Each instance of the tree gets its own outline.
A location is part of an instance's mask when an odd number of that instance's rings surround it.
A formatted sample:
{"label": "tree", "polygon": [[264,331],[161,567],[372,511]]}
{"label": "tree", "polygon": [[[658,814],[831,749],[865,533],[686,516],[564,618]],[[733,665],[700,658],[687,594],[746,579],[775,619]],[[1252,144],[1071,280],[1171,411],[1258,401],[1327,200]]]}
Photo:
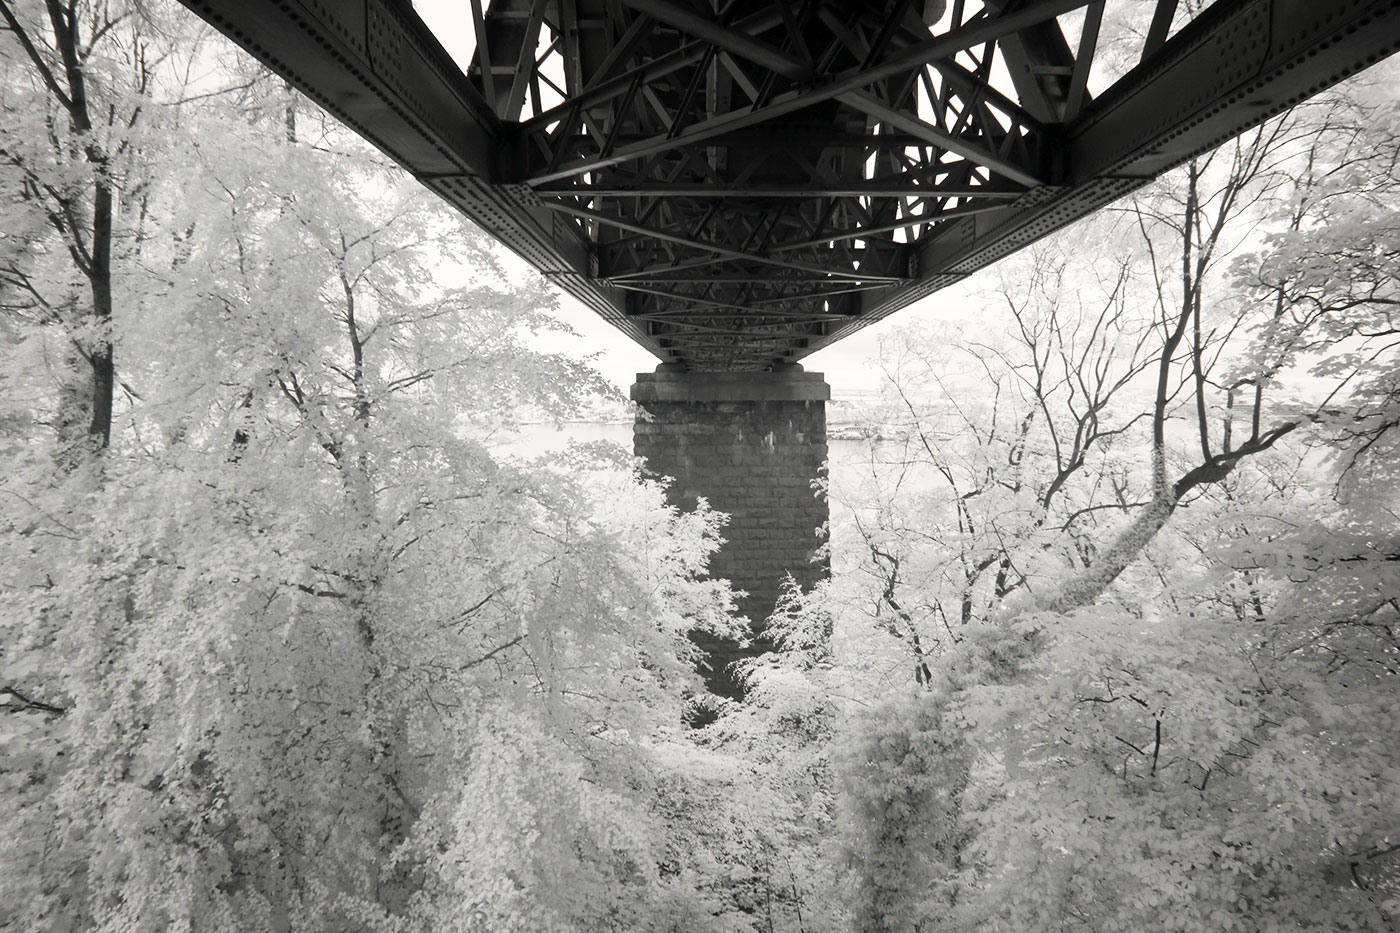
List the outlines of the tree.
{"label": "tree", "polygon": [[[332,929],[653,928],[707,918],[707,902],[660,871],[668,798],[645,782],[697,679],[690,630],[733,626],[728,584],[702,578],[722,521],[707,508],[681,514],[665,506],[661,490],[585,458],[584,479],[495,460],[486,439],[520,405],[562,414],[602,387],[598,376],[570,359],[530,352],[528,332],[550,324],[548,295],[534,278],[506,288],[496,259],[479,236],[265,75],[237,62],[194,93],[149,53],[146,107],[175,115],[136,148],[118,205],[129,236],[114,254],[112,311],[99,340],[121,351],[123,399],[103,441],[99,481],[83,468],[53,475],[52,456],[78,467],[66,435],[34,433],[36,420],[86,407],[46,390],[42,353],[69,319],[46,317],[40,300],[72,270],[53,261],[59,230],[7,248],[6,333],[15,382],[38,390],[6,396],[8,437],[36,451],[3,477],[0,596],[4,832],[15,858],[0,880],[6,922],[27,929]],[[4,202],[38,235],[24,177],[10,174]],[[112,20],[159,41],[144,15],[111,7]],[[43,120],[39,96],[10,99],[31,123]],[[99,42],[84,74],[117,67]],[[29,8],[13,8],[19,25],[36,20]],[[453,261],[452,282],[434,278]]]}
{"label": "tree", "polygon": [[[1378,791],[1393,780],[1395,514],[1377,510],[1394,470],[1388,415],[1395,352],[1386,194],[1394,188],[1388,109],[1355,89],[1277,121],[1166,178],[1122,212],[1138,231],[1115,316],[1147,309],[1157,345],[1109,358],[1129,374],[1100,415],[1094,388],[1077,388],[1079,410],[1097,412],[1087,449],[1061,443],[1087,422],[1044,409],[1046,360],[1064,355],[1070,380],[1101,378],[1094,354],[1101,338],[1055,342],[1011,313],[1012,348],[998,352],[976,392],[989,403],[956,414],[961,430],[940,432],[906,379],[901,404],[923,466],[946,477],[950,491],[936,508],[891,529],[873,559],[872,603],[902,581],[901,607],[934,607],[966,588],[963,554],[1011,555],[1023,593],[989,587],[964,626],[950,625],[921,691],[901,690],[848,725],[852,750],[840,767],[848,810],[861,815],[848,828],[859,929],[1211,929],[1226,928],[1385,929],[1394,921],[1393,804]],[[1042,519],[1013,496],[1029,483],[1054,491],[1068,522]],[[1037,420],[1023,437],[1004,386],[1020,382]],[[892,571],[923,562],[956,571],[895,581]],[[1064,483],[1065,448],[1094,453]],[[968,515],[990,489],[1003,499],[979,520]],[[966,533],[1000,521],[1003,542]],[[978,343],[964,340],[962,358],[989,359]],[[1021,294],[1043,287],[1044,277],[1021,275]],[[1320,474],[1316,450],[1333,458],[1333,475]],[[1086,262],[1068,280],[1097,282]]]}
{"label": "tree", "polygon": [[[1127,509],[1127,473],[1113,445],[1144,421],[1133,382],[1151,362],[1149,319],[1132,311],[1127,261],[1113,256],[1087,271],[1088,283],[1070,282],[1068,240],[1034,246],[1028,256],[1003,268],[1000,288],[985,299],[1001,305],[1012,337],[966,336],[953,328],[905,332],[881,348],[891,397],[887,413],[880,416],[879,439],[870,445],[869,492],[879,504],[866,518],[857,512],[854,530],[869,553],[869,571],[877,577],[876,611],[892,626],[908,628],[916,665],[923,664],[922,640],[957,640],[959,628],[993,613],[1010,594],[1025,588],[1043,592],[1069,568],[1083,568],[1092,557],[1092,524],[1103,509]],[[1116,492],[1107,504],[1097,497],[1105,487]]]}
{"label": "tree", "polygon": [[[58,358],[60,397],[53,427],[60,438],[59,458],[64,467],[75,467],[84,454],[109,445],[117,380],[111,330],[116,288],[114,263],[132,235],[132,218],[119,204],[141,186],[141,161],[135,152],[152,103],[152,69],[158,66],[143,20],[109,5],[54,1],[43,5],[5,2],[0,6],[5,32],[6,140],[0,155],[7,195],[7,215],[16,218],[14,253],[3,256],[0,272],[8,309],[61,330]],[[43,277],[22,260],[45,257]]]}

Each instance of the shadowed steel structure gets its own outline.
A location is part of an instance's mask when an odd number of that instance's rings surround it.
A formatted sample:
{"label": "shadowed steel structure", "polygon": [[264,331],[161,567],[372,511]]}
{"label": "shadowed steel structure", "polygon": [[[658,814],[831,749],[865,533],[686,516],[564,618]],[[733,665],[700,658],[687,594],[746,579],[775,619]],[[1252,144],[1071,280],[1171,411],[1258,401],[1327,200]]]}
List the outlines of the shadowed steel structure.
{"label": "shadowed steel structure", "polygon": [[800,358],[956,281],[1400,48],[1400,0],[1216,0],[1194,16],[1175,0],[557,0],[459,0],[434,22],[457,22],[476,45],[463,71],[407,0],[184,0],[188,5],[332,112],[566,290],[678,371],[765,371]]}

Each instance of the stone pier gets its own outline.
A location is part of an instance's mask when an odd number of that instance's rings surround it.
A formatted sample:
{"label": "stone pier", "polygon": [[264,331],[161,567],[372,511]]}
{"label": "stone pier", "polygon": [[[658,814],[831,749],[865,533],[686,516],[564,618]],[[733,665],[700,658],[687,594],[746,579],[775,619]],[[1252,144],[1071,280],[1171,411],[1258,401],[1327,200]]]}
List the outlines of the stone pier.
{"label": "stone pier", "polygon": [[651,417],[637,419],[634,428],[634,449],[653,473],[675,478],[669,492],[672,503],[690,509],[703,496],[713,508],[731,515],[723,534],[727,541],[711,562],[711,576],[727,579],[749,594],[738,605],[760,633],[755,645],[745,649],[732,642],[697,632],[693,637],[710,658],[705,680],[713,693],[736,698],[741,691],[726,671],[730,662],[765,651],[760,627],[774,607],[785,575],[791,573],[805,590],[829,573],[826,563],[813,563],[812,556],[829,513],[826,500],[817,496],[811,485],[827,459],[825,404],[831,393],[821,373],[809,373],[793,363],[775,372],[692,373],[673,370],[664,363],[653,373],[639,374],[630,395]]}

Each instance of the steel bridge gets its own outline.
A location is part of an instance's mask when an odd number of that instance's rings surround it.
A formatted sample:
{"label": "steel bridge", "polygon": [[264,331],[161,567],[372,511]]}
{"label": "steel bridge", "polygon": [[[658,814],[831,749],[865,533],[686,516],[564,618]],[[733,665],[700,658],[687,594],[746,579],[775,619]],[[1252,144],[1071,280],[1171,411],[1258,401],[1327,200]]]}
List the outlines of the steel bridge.
{"label": "steel bridge", "polygon": [[[810,487],[826,459],[825,381],[795,361],[1076,220],[1400,48],[1400,0],[492,0],[294,0],[183,0],[570,293],[662,360],[656,372],[637,376],[635,446],[682,507],[703,496],[731,518],[709,570],[746,592],[737,605],[760,631],[788,577],[808,588],[827,572],[812,552],[829,512]],[[727,662],[763,649],[698,634],[711,691],[739,696]]]}
{"label": "steel bridge", "polygon": [[766,371],[799,359],[1056,230],[1400,48],[1400,0],[978,0],[461,0],[435,23],[459,27],[475,50],[461,66],[408,0],[183,0],[194,10],[330,111],[564,289],[677,371]]}

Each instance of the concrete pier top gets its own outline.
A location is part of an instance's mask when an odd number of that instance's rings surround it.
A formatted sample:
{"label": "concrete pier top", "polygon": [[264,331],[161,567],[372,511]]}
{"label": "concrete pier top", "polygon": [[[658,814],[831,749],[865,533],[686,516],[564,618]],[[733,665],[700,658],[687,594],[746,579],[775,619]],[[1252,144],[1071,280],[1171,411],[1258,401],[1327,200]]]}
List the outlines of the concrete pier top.
{"label": "concrete pier top", "polygon": [[679,372],[666,369],[666,363],[655,372],[637,374],[637,381],[631,388],[631,398],[638,402],[690,402],[793,401],[828,401],[832,393],[821,372],[805,372],[797,365],[774,372]]}

